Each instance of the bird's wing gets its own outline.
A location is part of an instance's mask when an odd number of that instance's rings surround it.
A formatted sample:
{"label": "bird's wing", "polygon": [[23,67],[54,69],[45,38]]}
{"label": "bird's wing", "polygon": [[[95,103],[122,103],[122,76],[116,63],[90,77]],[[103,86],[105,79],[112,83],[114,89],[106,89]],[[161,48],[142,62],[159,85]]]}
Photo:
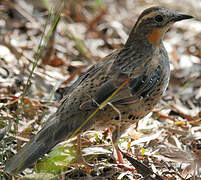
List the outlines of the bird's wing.
{"label": "bird's wing", "polygon": [[[90,100],[90,98],[80,106],[81,110],[91,110],[95,108],[103,102],[115,92],[127,79],[129,83],[120,89],[118,93],[109,100],[109,102],[115,105],[131,104],[138,100],[140,95],[144,95],[157,83],[158,79],[158,72],[153,72],[151,76],[146,75],[145,68],[146,64],[152,59],[146,56],[142,57],[139,53],[137,55],[133,54],[131,62],[129,64],[130,59],[131,57],[125,54],[121,55],[120,51],[118,51],[113,61],[107,64],[106,62],[104,63],[105,67],[101,67],[101,69],[105,69],[104,73],[107,78],[107,81],[105,81],[96,88],[96,92]],[[90,75],[91,78],[95,78],[92,76],[99,76],[99,70],[95,73]]]}
{"label": "bird's wing", "polygon": [[[134,103],[140,99],[140,98],[144,98],[150,94],[155,88],[155,87],[159,85],[163,79],[163,75],[161,75],[162,71],[162,67],[159,63],[156,68],[151,71],[153,72],[148,72],[148,74],[144,71],[143,66],[146,66],[146,63],[152,59],[150,57],[146,57],[146,59],[141,59],[142,62],[141,69],[139,67],[141,66],[136,67],[134,62],[132,68],[135,69],[132,73],[127,72],[122,70],[128,68],[124,64],[120,66],[119,67],[115,65],[116,70],[109,70],[113,73],[106,74],[106,76],[109,76],[108,80],[105,82],[100,85],[102,86],[97,87],[97,90],[95,96],[82,104],[81,108],[89,110],[96,108],[97,108],[98,103],[99,105],[103,102],[109,97],[111,96],[113,92],[117,90],[126,80],[130,80],[129,81],[128,85],[127,85],[121,89],[120,90],[118,94],[111,98],[110,102],[114,105],[126,105]],[[139,59],[139,57],[135,57],[137,62]],[[114,63],[116,63],[115,60]],[[112,65],[111,68],[113,68]]]}
{"label": "bird's wing", "polygon": [[157,68],[152,72],[148,75],[144,74],[135,78],[131,79],[130,83],[129,81],[128,90],[129,92],[124,97],[114,100],[113,103],[119,105],[128,105],[136,102],[136,100],[142,99],[149,96],[156,88],[157,87],[158,87],[157,91],[159,91],[155,93],[159,93],[163,91],[161,88],[162,88],[160,85],[163,80],[164,76],[162,72],[162,68],[160,64],[159,64]]}

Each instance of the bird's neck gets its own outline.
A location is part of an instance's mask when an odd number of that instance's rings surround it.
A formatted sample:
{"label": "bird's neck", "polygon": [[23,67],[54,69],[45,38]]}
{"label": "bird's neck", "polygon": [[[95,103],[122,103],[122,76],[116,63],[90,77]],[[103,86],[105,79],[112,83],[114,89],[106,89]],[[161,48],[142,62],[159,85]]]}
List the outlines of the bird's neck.
{"label": "bird's neck", "polygon": [[154,28],[156,29],[148,29],[145,31],[141,31],[133,29],[130,34],[128,39],[125,45],[126,46],[131,46],[136,45],[136,46],[140,45],[141,47],[144,46],[148,46],[153,47],[151,48],[157,47],[161,45],[163,36],[164,34],[164,30],[159,28]]}

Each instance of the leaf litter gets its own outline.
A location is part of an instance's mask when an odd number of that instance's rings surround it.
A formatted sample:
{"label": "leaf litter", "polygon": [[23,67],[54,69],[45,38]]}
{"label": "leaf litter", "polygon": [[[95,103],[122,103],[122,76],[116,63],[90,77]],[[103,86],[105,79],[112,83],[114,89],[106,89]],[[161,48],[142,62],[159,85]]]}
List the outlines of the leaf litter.
{"label": "leaf litter", "polygon": [[[64,96],[71,84],[87,70],[90,65],[95,63],[113,50],[122,46],[128,36],[129,31],[142,10],[154,5],[165,6],[184,13],[188,13],[196,17],[194,20],[179,23],[174,25],[164,38],[164,43],[169,55],[171,67],[171,77],[169,86],[161,101],[147,117],[132,126],[121,139],[119,145],[125,157],[125,168],[115,163],[111,145],[110,134],[99,132],[88,132],[83,134],[81,144],[83,156],[87,164],[93,165],[89,167],[78,161],[68,164],[59,149],[71,152],[71,146],[67,147],[69,140],[56,147],[33,168],[28,169],[13,178],[42,179],[90,179],[138,179],[142,178],[153,179],[200,179],[201,119],[201,49],[200,16],[201,4],[195,0],[189,1],[183,0],[181,4],[171,0],[165,1],[136,1],[132,0],[118,1],[112,0],[90,1],[76,1],[70,0],[65,2],[62,14],[56,28],[53,32],[47,45],[28,85],[24,106],[20,107],[20,98],[33,65],[35,53],[43,31],[47,17],[47,8],[40,0],[32,1],[19,0],[15,1],[7,0],[0,3],[1,14],[0,21],[0,133],[1,140],[0,147],[0,178],[12,178],[4,172],[4,166],[8,159],[26,143],[41,127],[50,114],[54,112],[59,104],[59,100]],[[61,167],[44,169],[50,161]],[[67,152],[66,158],[76,159],[76,148],[70,156]],[[48,2],[48,7],[54,6],[54,1]],[[76,145],[76,139],[70,140]],[[51,99],[51,92],[54,97]]]}

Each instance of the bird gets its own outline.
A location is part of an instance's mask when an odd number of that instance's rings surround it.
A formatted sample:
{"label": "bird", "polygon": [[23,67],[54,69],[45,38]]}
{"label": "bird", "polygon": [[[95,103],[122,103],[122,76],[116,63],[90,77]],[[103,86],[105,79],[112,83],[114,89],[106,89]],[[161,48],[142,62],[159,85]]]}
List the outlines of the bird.
{"label": "bird", "polygon": [[156,105],[167,88],[170,76],[170,68],[168,54],[164,46],[163,41],[164,34],[175,22],[187,19],[193,18],[193,16],[185,14],[178,13],[165,7],[154,6],[144,10],[140,15],[131,31],[125,44],[119,49],[115,50],[110,54],[105,57],[89,68],[86,73],[76,80],[68,89],[57,110],[53,115],[51,115],[40,131],[15,155],[6,163],[5,171],[10,174],[14,174],[19,173],[34,163],[45,154],[49,152],[53,147],[64,140],[72,137],[75,133],[79,134],[85,131],[93,129],[102,130],[109,127],[112,129],[112,139],[113,143],[117,142],[123,133],[133,124],[147,115]]}

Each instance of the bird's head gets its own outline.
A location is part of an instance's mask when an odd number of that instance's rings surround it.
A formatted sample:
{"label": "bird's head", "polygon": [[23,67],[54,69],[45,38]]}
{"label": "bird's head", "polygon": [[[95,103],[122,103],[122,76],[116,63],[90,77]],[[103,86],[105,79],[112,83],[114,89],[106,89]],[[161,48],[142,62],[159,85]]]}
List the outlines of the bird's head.
{"label": "bird's head", "polygon": [[147,38],[147,39],[150,44],[157,45],[163,37],[164,33],[169,29],[170,25],[178,21],[193,18],[193,16],[184,14],[180,14],[167,8],[159,7],[152,7],[143,11],[141,15],[139,17],[129,37],[128,42],[129,42],[136,39]]}

